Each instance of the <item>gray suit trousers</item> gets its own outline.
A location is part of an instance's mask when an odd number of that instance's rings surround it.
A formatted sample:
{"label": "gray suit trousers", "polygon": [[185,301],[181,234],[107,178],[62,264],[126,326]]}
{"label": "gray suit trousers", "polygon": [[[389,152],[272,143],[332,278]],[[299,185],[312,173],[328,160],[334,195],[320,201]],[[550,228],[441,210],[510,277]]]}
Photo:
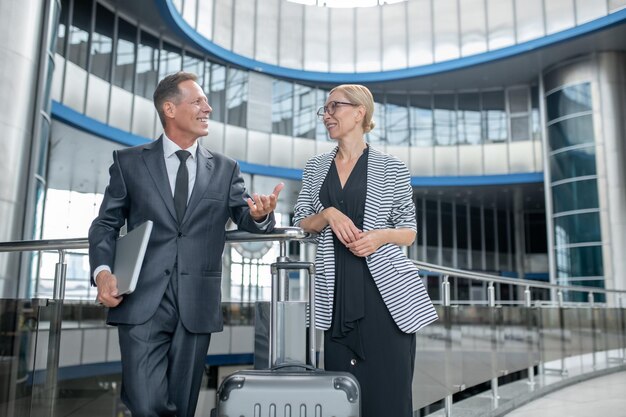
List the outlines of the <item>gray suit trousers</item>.
{"label": "gray suit trousers", "polygon": [[145,323],[137,325],[118,325],[120,347],[122,359],[122,400],[131,412],[133,417],[193,417],[195,412],[204,369],[204,365],[211,334],[191,333],[184,327],[180,319],[177,301],[177,287],[178,271],[175,267],[162,300],[155,314]]}

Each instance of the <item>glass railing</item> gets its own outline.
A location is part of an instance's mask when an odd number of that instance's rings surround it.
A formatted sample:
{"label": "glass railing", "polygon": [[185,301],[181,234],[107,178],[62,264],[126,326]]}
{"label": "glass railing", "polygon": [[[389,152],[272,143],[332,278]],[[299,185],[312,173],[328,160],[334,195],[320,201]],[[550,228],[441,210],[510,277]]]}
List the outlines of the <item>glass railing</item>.
{"label": "glass railing", "polygon": [[[417,333],[417,347],[413,391],[415,416],[494,415],[536,397],[547,390],[605,373],[626,369],[624,362],[626,346],[626,313],[622,304],[626,292],[595,288],[553,285],[549,283],[509,278],[415,262],[428,278],[429,290],[441,319]],[[64,258],[67,251],[87,248],[87,239],[0,243],[0,252],[39,251],[57,251],[59,255],[52,298],[27,300],[0,299],[0,416],[91,416],[100,414],[123,416],[128,412],[119,400],[120,382],[119,350],[116,330],[105,324],[106,310],[92,302],[64,300],[65,265]],[[223,309],[226,331],[218,335],[226,342],[212,341],[212,348],[220,344],[231,347],[220,352],[218,365],[252,363],[252,349],[242,348],[239,344],[254,346],[255,304],[251,303],[224,303]],[[279,260],[285,260],[287,241],[305,241],[310,237],[298,228],[278,228],[274,234],[256,235],[240,232],[228,232],[227,241],[275,240],[280,242]],[[198,406],[210,409],[218,372],[214,366],[203,389],[209,399]],[[289,298],[289,286],[299,286],[301,281],[284,276],[279,281],[279,292],[284,300]],[[564,302],[566,294],[584,294],[585,303]],[[302,246],[298,260],[304,260],[313,253]],[[318,349],[323,362],[323,344],[318,337]],[[228,373],[226,367],[218,373]]]}

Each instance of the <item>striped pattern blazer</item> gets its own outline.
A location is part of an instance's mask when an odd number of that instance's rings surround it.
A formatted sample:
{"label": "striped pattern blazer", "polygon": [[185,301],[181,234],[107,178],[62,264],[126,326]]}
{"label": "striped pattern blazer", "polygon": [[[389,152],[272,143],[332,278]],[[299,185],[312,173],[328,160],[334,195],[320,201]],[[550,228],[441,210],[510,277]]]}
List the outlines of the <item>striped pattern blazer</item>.
{"label": "striped pattern blazer", "polygon": [[[367,265],[382,296],[383,300],[396,324],[404,333],[413,333],[437,319],[436,312],[419,276],[418,269],[404,254],[398,245],[386,244],[366,258]],[[396,158],[370,147],[368,161],[368,170],[363,231],[387,228],[409,228],[416,231],[416,219],[409,173],[405,165]],[[335,280],[335,261],[332,229],[328,226],[322,230],[317,239],[315,294],[316,327],[326,331],[331,325]],[[303,175],[302,186],[294,211],[294,225],[299,226],[301,221],[308,216],[321,212],[324,208],[319,199],[320,190],[338,150],[337,146],[333,151],[313,157],[306,164]]]}

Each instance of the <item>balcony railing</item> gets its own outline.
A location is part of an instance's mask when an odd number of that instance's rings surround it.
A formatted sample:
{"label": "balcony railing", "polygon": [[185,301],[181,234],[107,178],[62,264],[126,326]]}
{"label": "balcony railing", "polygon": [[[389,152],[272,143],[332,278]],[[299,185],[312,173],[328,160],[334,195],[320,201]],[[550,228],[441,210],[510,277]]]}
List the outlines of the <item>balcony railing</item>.
{"label": "balcony railing", "polygon": [[[440,320],[418,332],[415,372],[413,384],[415,415],[498,415],[549,390],[593,376],[625,369],[626,333],[626,316],[623,304],[626,292],[599,288],[554,285],[549,283],[509,278],[415,262],[428,278],[431,296],[437,305]],[[107,404],[117,415],[123,408],[118,402],[116,379],[97,372],[100,366],[116,372],[115,364],[119,365],[115,340],[106,339],[107,347],[98,350],[92,338],[97,329],[106,331],[105,309],[92,303],[68,303],[64,298],[67,251],[87,248],[87,239],[56,240],[0,243],[0,252],[57,251],[59,255],[52,299],[0,300],[0,416],[92,416],[101,403],[87,401],[68,385],[67,368],[75,369],[71,378],[98,374],[98,390],[107,393]],[[278,228],[273,234],[261,235],[236,231],[227,233],[227,242],[269,240],[280,242],[278,261],[286,258],[288,241],[306,242],[311,237],[298,228]],[[248,303],[225,304],[226,326],[249,329],[254,322],[254,307]],[[282,275],[276,290],[283,301],[289,298],[289,276]],[[566,302],[564,295],[584,294],[576,298],[585,302]],[[95,350],[106,352],[101,359],[87,358]],[[74,367],[68,365],[71,355],[82,357]],[[231,349],[231,357],[241,357],[240,349]],[[311,251],[300,250],[302,261]],[[240,360],[250,361],[251,354]]]}

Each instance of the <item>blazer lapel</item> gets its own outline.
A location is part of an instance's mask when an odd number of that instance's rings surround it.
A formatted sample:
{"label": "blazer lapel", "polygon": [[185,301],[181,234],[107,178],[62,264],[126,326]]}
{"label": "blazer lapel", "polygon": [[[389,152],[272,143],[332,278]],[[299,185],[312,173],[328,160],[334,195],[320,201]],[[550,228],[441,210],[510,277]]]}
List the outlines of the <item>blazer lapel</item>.
{"label": "blazer lapel", "polygon": [[313,201],[315,208],[316,213],[320,212],[325,208],[320,201],[319,194],[324,181],[330,168],[330,166],[338,151],[338,147],[335,147],[332,151],[326,154],[321,155],[321,158],[317,173],[319,174],[313,178],[312,191]]}
{"label": "blazer lapel", "polygon": [[174,220],[176,220],[176,216],[172,193],[170,188],[169,181],[165,164],[162,142],[162,135],[159,139],[145,146],[142,155],[145,164],[160,195],[163,200],[166,207]]}
{"label": "blazer lapel", "polygon": [[366,195],[363,226],[364,231],[375,229],[377,216],[380,206],[381,201],[386,192],[383,188],[384,184],[384,173],[383,158],[379,151],[370,146],[368,158],[368,169]]}
{"label": "blazer lapel", "polygon": [[209,185],[214,167],[213,156],[208,150],[199,144],[198,143],[197,158],[197,166],[196,177],[193,189],[190,198],[182,223],[184,223],[198,204],[203,196]]}

